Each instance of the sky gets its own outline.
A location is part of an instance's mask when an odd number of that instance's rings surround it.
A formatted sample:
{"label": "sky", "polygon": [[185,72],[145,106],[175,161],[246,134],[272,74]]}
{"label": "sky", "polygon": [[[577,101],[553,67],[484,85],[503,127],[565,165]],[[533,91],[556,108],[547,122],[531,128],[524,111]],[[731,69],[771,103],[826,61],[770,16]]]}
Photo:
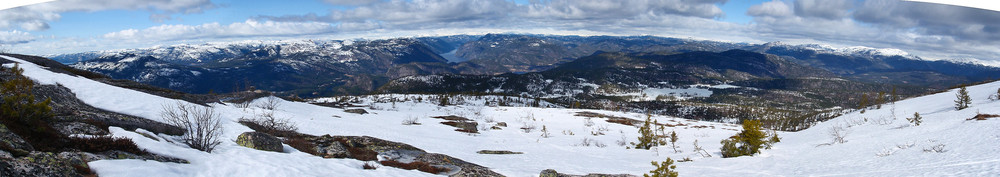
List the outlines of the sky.
{"label": "sky", "polygon": [[[775,41],[791,44],[824,44],[837,47],[864,46],[879,48],[897,48],[928,59],[971,59],[1000,61],[1000,12],[975,8],[920,2],[889,0],[591,0],[280,0],[40,0],[48,2],[0,10],[0,50],[18,53],[41,55],[128,48],[141,48],[163,45],[252,40],[347,39],[370,39],[461,34],[520,33],[566,35],[648,35],[722,41],[760,43]],[[954,1],[992,5],[998,4],[987,0]]]}

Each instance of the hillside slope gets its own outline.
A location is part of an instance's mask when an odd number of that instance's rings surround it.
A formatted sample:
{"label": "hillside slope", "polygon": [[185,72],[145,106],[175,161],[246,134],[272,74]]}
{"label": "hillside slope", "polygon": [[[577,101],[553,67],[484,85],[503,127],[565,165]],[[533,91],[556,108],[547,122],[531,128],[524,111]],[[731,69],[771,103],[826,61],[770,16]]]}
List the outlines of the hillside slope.
{"label": "hillside slope", "polygon": [[[957,112],[952,106],[956,92],[951,91],[900,101],[893,105],[884,105],[882,109],[848,113],[799,132],[778,132],[783,139],[771,149],[753,157],[720,158],[719,141],[736,133],[739,129],[736,125],[654,116],[654,120],[671,125],[666,131],[676,131],[680,138],[678,152],[666,147],[644,150],[628,149],[618,144],[636,141],[636,127],[612,123],[601,117],[588,118],[581,115],[592,114],[637,119],[645,118],[641,114],[558,108],[537,108],[494,106],[489,102],[500,97],[468,97],[463,101],[452,101],[455,105],[441,107],[427,95],[377,95],[358,97],[357,105],[365,105],[370,114],[347,113],[342,109],[297,102],[282,101],[275,114],[289,119],[299,126],[299,131],[307,134],[364,135],[410,144],[430,152],[442,153],[485,166],[506,176],[536,176],[543,168],[571,174],[601,173],[614,174],[640,174],[652,169],[648,161],[662,161],[668,157],[678,160],[687,157],[694,161],[677,163],[677,171],[686,176],[986,176],[1000,174],[1000,148],[1000,119],[967,120],[979,113],[1000,114],[1000,101],[987,100],[1000,86],[1000,81],[969,87],[973,106]],[[182,164],[135,160],[102,160],[88,163],[101,176],[130,176],[136,174],[155,176],[322,176],[434,176],[423,172],[384,167],[373,170],[361,170],[362,161],[347,159],[325,159],[300,152],[285,144],[283,152],[258,151],[240,146],[229,140],[250,129],[234,122],[241,117],[250,116],[259,108],[242,109],[232,105],[209,104],[222,115],[225,141],[212,153],[206,153],[164,140],[177,138],[169,135],[156,135],[155,139],[118,128],[112,128],[112,134],[133,139],[144,150],[189,160],[191,164]],[[60,84],[73,91],[79,99],[94,107],[158,121],[162,105],[173,104],[174,100],[107,85],[83,78],[51,72],[31,63],[4,56],[4,58],[21,63],[25,75],[42,84]],[[440,123],[446,121],[429,117],[445,115],[463,116],[479,123],[479,133],[462,133]],[[821,145],[832,142],[828,132],[831,127],[842,127],[847,131],[846,142],[841,144]],[[924,122],[919,126],[911,126],[904,120],[919,110]],[[509,155],[477,154],[478,150],[507,150],[525,153]],[[691,149],[695,140],[713,157],[703,157]],[[422,125],[404,125],[400,123],[415,117]],[[941,144],[943,152],[923,152]],[[387,98],[399,98],[406,101],[390,102]],[[502,121],[508,126],[491,129]],[[330,98],[313,100],[319,102],[334,100]]]}

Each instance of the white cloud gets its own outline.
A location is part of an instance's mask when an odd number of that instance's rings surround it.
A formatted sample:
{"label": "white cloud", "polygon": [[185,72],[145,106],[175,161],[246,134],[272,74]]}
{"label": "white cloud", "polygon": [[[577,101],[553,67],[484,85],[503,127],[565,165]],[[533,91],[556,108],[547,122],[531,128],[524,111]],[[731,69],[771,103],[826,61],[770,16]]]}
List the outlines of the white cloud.
{"label": "white cloud", "polygon": [[0,44],[18,44],[30,42],[35,40],[37,38],[29,33],[21,31],[14,30],[12,31],[0,31]]}
{"label": "white cloud", "polygon": [[165,19],[164,16],[169,18],[169,14],[182,13],[201,13],[202,11],[216,7],[208,0],[101,0],[97,1],[89,0],[62,0],[19,7],[0,11],[0,19],[4,19],[0,24],[0,29],[18,27],[25,30],[35,31],[48,29],[48,22],[60,19],[60,13],[69,12],[91,12],[105,10],[121,9],[128,10],[146,10],[152,12],[150,19]]}
{"label": "white cloud", "polygon": [[328,33],[336,31],[336,27],[328,23],[318,22],[289,22],[259,21],[251,19],[243,22],[232,23],[227,25],[223,25],[218,23],[210,23],[199,25],[161,25],[139,30],[140,29],[130,29],[108,33],[102,36],[107,39],[131,41],[168,41],[194,39],[242,37],[263,36],[277,36],[300,35]]}

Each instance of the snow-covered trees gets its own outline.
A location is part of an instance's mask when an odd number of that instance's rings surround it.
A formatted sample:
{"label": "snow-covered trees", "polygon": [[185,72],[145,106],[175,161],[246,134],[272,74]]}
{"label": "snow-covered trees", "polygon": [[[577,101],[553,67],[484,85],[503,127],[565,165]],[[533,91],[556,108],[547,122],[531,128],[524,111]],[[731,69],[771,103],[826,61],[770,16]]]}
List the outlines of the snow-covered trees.
{"label": "snow-covered trees", "polygon": [[956,94],[955,107],[957,110],[961,110],[967,108],[971,105],[971,99],[966,88],[966,86],[962,85],[959,89],[958,93]]}
{"label": "snow-covered trees", "polygon": [[658,164],[655,160],[651,162],[654,167],[656,167],[655,169],[650,171],[651,174],[645,174],[642,176],[647,177],[677,177],[678,173],[675,171],[676,167],[677,166],[673,165],[674,161],[670,158],[667,158],[666,160]]}
{"label": "snow-covered trees", "polygon": [[203,107],[195,105],[179,102],[174,105],[164,105],[160,116],[169,124],[185,129],[185,133],[182,138],[183,142],[192,148],[208,152],[212,151],[214,147],[221,143],[221,133],[223,132],[220,115],[214,111],[214,108],[208,107]]}
{"label": "snow-covered trees", "polygon": [[769,134],[763,130],[759,121],[755,120],[745,120],[742,125],[743,127],[743,131],[734,136],[724,140],[720,143],[723,145],[721,149],[724,158],[751,155],[759,153],[761,148],[768,149],[775,143],[780,141],[776,133],[771,133]]}

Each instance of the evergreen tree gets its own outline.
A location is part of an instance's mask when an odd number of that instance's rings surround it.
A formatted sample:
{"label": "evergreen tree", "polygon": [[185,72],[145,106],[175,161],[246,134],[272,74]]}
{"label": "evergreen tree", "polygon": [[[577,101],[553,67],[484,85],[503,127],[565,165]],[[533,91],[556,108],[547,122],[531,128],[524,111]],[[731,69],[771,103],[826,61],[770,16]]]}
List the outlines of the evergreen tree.
{"label": "evergreen tree", "polygon": [[956,97],[956,101],[955,99],[956,107],[954,107],[958,110],[961,110],[969,107],[971,103],[971,99],[966,88],[964,85],[959,88],[958,94],[957,92]]}
{"label": "evergreen tree", "polygon": [[656,163],[658,162],[654,161],[651,162],[655,169],[649,172],[653,175],[647,174],[642,175],[645,177],[677,177],[678,175],[679,174],[675,171],[676,167],[677,166],[673,165],[674,161],[670,158],[667,158],[666,160],[661,163]]}
{"label": "evergreen tree", "polygon": [[671,146],[675,152],[675,153],[679,153],[679,151],[677,149],[678,146],[676,144],[679,138],[676,133],[675,131],[671,131],[670,136],[669,134]]}
{"label": "evergreen tree", "polygon": [[865,109],[868,105],[868,95],[863,93],[861,97],[861,101],[860,101],[858,109]]}
{"label": "evergreen tree", "polygon": [[643,126],[639,128],[638,132],[640,135],[638,138],[638,143],[635,142],[631,143],[636,149],[649,149],[653,146],[655,145],[655,137],[651,124],[651,115],[647,114],[647,118],[644,122]]}
{"label": "evergreen tree", "polygon": [[890,97],[890,102],[894,103],[893,104],[898,100],[899,100],[899,97],[896,91],[896,87],[894,85],[891,90]]}
{"label": "evergreen tree", "polygon": [[721,149],[723,157],[734,157],[747,155],[751,155],[759,153],[761,148],[770,149],[773,144],[780,141],[776,133],[769,134],[763,131],[759,120],[745,120],[742,125],[744,130],[736,135],[728,139],[726,139],[721,142],[723,146]]}
{"label": "evergreen tree", "polygon": [[922,117],[920,117],[919,113],[915,112],[914,115],[915,116],[911,118],[907,118],[907,119],[911,124],[912,122],[915,126],[919,126],[920,125],[922,121]]}
{"label": "evergreen tree", "polygon": [[440,95],[439,106],[446,106],[450,104],[449,102],[449,98],[445,95]]}
{"label": "evergreen tree", "polygon": [[880,91],[877,96],[875,101],[876,107],[876,109],[881,109],[881,105],[884,104],[885,100],[885,92],[882,92]]}

